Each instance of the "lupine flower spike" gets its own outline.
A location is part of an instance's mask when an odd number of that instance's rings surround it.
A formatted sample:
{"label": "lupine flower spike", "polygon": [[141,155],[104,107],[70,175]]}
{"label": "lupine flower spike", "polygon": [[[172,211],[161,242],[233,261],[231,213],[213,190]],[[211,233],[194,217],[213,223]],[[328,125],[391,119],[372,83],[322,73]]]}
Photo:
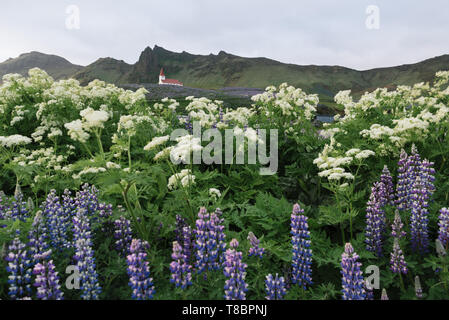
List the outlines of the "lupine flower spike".
{"label": "lupine flower spike", "polygon": [[440,209],[439,221],[438,225],[439,227],[439,234],[438,238],[445,249],[447,251],[449,248],[449,209],[445,208]]}
{"label": "lupine flower spike", "polygon": [[99,299],[99,295],[101,292],[101,288],[98,281],[98,276],[96,269],[94,254],[92,247],[91,232],[89,220],[87,216],[87,210],[84,208],[79,208],[76,215],[73,219],[74,232],[74,246],[76,251],[74,258],[77,263],[78,270],[79,270],[82,294],[81,295],[82,299],[87,300],[95,300]]}
{"label": "lupine flower spike", "polygon": [[386,193],[384,184],[380,182],[375,182],[372,188],[371,193],[369,200],[367,204],[366,212],[366,225],[365,234],[366,238],[365,241],[367,250],[374,253],[378,256],[382,256],[382,238],[384,229],[385,219],[385,214],[383,208],[386,199],[385,196]]}
{"label": "lupine flower spike", "polygon": [[409,191],[408,188],[409,182],[407,174],[408,170],[408,164],[407,160],[408,156],[406,152],[402,148],[400,155],[398,166],[398,179],[396,189],[396,205],[399,210],[408,210],[408,195]]}
{"label": "lupine flower spike", "polygon": [[233,239],[230,244],[230,249],[227,250],[225,254],[225,260],[223,264],[224,268],[223,267],[224,274],[227,278],[224,288],[225,292],[225,296],[224,296],[226,300],[246,300],[246,293],[248,289],[245,281],[246,273],[246,269],[247,265],[242,262],[242,252],[236,250],[239,244],[237,240]]}
{"label": "lupine flower spike", "polygon": [[269,300],[283,300],[284,297],[286,293],[284,277],[279,277],[277,273],[275,277],[274,278],[272,274],[270,274],[266,276],[265,285],[266,283],[266,295],[267,293],[266,299]]}
{"label": "lupine flower spike", "polygon": [[259,247],[260,241],[254,234],[253,232],[249,232],[248,236],[248,240],[250,241],[251,246],[249,250],[249,256],[255,256],[261,258],[263,257],[264,252],[264,248]]}
{"label": "lupine flower spike", "polygon": [[192,281],[191,270],[191,266],[187,264],[186,257],[183,253],[183,250],[180,244],[176,240],[173,245],[172,261],[170,265],[170,270],[172,274],[171,277],[170,282],[183,289],[192,284],[191,279]]}
{"label": "lupine flower spike", "polygon": [[396,210],[395,215],[394,221],[392,225],[392,230],[391,234],[394,238],[401,239],[401,238],[406,236],[406,232],[404,231],[403,230],[403,226],[404,226],[402,222],[401,217],[398,210]]}
{"label": "lupine flower spike", "polygon": [[345,244],[345,250],[342,255],[341,263],[342,271],[341,269],[342,281],[342,300],[365,300],[366,296],[365,287],[365,283],[361,269],[361,263],[357,261],[359,257],[355,251],[350,243]]}
{"label": "lupine flower spike", "polygon": [[387,166],[385,165],[383,170],[382,173],[380,180],[384,185],[386,190],[386,194],[387,202],[388,204],[393,205],[394,203],[394,189],[392,177],[390,172]]}
{"label": "lupine flower spike", "polygon": [[403,253],[400,247],[399,242],[397,238],[395,238],[394,241],[393,250],[391,254],[391,257],[390,262],[391,266],[390,269],[391,269],[393,273],[401,274],[407,274],[408,269],[407,268],[407,264],[404,257]]}
{"label": "lupine flower spike", "polygon": [[308,218],[303,214],[304,210],[300,208],[299,204],[295,204],[291,215],[292,255],[292,283],[297,284],[305,290],[307,290],[307,287],[312,284],[312,271],[311,267],[312,261],[312,251],[310,248],[311,243],[310,238],[310,233],[308,229]]}
{"label": "lupine flower spike", "polygon": [[153,280],[150,276],[150,270],[148,261],[146,261],[147,254],[145,251],[149,248],[148,243],[137,239],[133,239],[129,248],[130,253],[127,257],[128,269],[127,271],[129,276],[129,284],[132,290],[132,299],[137,300],[148,300],[153,298],[155,291],[153,284]]}
{"label": "lupine flower spike", "polygon": [[428,200],[429,202],[427,191],[423,182],[418,176],[413,186],[411,200],[412,198],[412,206],[410,222],[412,249],[421,253],[422,254],[427,252],[429,243],[428,228]]}
{"label": "lupine flower spike", "polygon": [[37,298],[44,300],[63,300],[63,295],[59,281],[58,272],[55,271],[55,267],[52,260],[48,261],[50,262],[39,263],[35,266],[33,272],[36,276],[36,280],[34,286],[38,287],[37,288]]}
{"label": "lupine flower spike", "polygon": [[122,216],[120,218],[114,221],[114,226],[115,228],[114,233],[114,237],[116,240],[115,245],[118,252],[125,258],[129,253],[129,249],[132,239],[131,222],[127,219]]}
{"label": "lupine flower spike", "polygon": [[5,259],[8,263],[6,269],[10,274],[8,278],[9,288],[8,295],[12,298],[10,299],[18,300],[30,297],[31,293],[32,262],[32,258],[26,248],[26,245],[21,241],[18,236],[16,237],[9,246],[9,253]]}

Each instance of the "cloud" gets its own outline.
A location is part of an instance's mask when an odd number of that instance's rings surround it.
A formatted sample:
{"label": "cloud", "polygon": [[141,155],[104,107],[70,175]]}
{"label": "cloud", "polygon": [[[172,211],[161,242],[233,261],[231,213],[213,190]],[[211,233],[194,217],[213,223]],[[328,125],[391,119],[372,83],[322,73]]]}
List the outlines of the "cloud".
{"label": "cloud", "polygon": [[[285,62],[299,64],[341,65],[358,69],[364,69],[415,62],[438,55],[449,53],[449,42],[445,41],[446,32],[449,28],[449,20],[446,16],[449,4],[446,0],[437,0],[417,3],[404,0],[389,1],[385,0],[299,1],[242,1],[178,0],[166,1],[130,0],[125,2],[76,0],[45,0],[41,1],[5,0],[0,5],[0,61],[34,50],[60,55],[75,63],[85,65],[91,63],[100,57],[110,56],[134,64],[143,48],[157,44],[173,51],[186,51],[197,54],[217,53],[221,50],[238,55],[251,57],[262,56]],[[367,5],[377,5],[380,10],[380,30],[368,30],[365,25]],[[80,10],[80,30],[67,30],[65,23],[67,17],[66,8],[70,5],[77,5]]]}

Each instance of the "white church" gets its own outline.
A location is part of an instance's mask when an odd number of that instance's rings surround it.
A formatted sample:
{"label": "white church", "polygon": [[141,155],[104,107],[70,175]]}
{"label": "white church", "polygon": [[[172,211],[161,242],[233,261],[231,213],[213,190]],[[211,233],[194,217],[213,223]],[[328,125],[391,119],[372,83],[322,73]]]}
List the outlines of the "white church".
{"label": "white church", "polygon": [[183,83],[177,80],[173,79],[167,79],[166,80],[165,75],[162,67],[160,72],[159,79],[159,84],[162,85],[168,85],[183,86]]}

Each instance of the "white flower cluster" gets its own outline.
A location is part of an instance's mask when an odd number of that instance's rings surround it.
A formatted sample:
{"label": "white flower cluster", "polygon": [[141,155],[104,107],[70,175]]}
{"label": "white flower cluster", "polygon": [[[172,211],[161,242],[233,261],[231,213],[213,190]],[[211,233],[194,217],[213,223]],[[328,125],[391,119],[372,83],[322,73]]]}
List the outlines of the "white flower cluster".
{"label": "white flower cluster", "polygon": [[85,168],[77,174],[73,174],[72,177],[75,180],[77,180],[81,179],[82,176],[89,174],[96,174],[108,171],[104,168],[102,167],[87,167]]}
{"label": "white flower cluster", "polygon": [[166,143],[170,138],[170,136],[166,135],[168,136],[154,137],[144,148],[144,150],[147,151],[151,150],[161,145]]}
{"label": "white flower cluster", "polygon": [[179,173],[175,174],[171,176],[168,180],[167,188],[170,190],[173,190],[179,187],[179,184],[183,185],[182,186],[182,187],[186,187],[195,183],[195,179],[196,177],[192,174],[190,169],[184,169]]}
{"label": "white flower cluster", "polygon": [[219,190],[215,188],[210,188],[209,190],[209,194],[211,198],[215,200],[215,201],[221,197],[221,193],[220,190]]}
{"label": "white flower cluster", "polygon": [[0,136],[0,145],[4,147],[14,147],[14,146],[30,144],[33,141],[29,138],[21,135],[15,134],[17,135],[5,136]]}
{"label": "white flower cluster", "polygon": [[[381,156],[398,155],[405,144],[425,141],[431,134],[436,135],[443,133],[449,116],[448,97],[443,93],[448,90],[449,72],[438,72],[434,84],[424,83],[418,83],[412,86],[399,86],[394,90],[389,90],[385,88],[377,89],[370,93],[365,93],[358,101],[354,101],[349,90],[339,92],[335,97],[335,102],[345,107],[345,115],[334,123],[327,126],[319,133],[320,137],[330,140],[314,163],[321,169],[320,176],[333,177],[338,177],[343,173],[340,166],[351,165],[350,157],[359,161],[375,155]],[[368,146],[369,150],[352,149],[345,151],[344,146],[352,145]],[[353,134],[355,128],[360,128],[358,136]]]}
{"label": "white flower cluster", "polygon": [[293,119],[293,124],[298,122],[301,117],[307,120],[311,120],[315,116],[316,110],[319,100],[317,94],[308,95],[301,89],[290,86],[286,83],[282,83],[277,90],[277,88],[273,86],[267,87],[265,92],[261,94],[253,96],[251,99],[259,106],[266,117],[270,118],[274,115],[280,112],[281,116],[288,117],[288,120]]}
{"label": "white flower cluster", "polygon": [[201,141],[199,138],[194,138],[193,135],[186,135],[176,139],[177,143],[170,151],[170,155],[172,160],[183,163],[190,163],[190,157],[192,152],[202,150]]}

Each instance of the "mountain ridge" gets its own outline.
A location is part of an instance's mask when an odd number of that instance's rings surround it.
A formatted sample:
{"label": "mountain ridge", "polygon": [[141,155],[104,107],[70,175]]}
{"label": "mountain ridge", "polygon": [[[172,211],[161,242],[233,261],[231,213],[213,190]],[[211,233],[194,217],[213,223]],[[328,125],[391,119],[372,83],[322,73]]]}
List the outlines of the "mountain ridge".
{"label": "mountain ridge", "polygon": [[111,57],[101,58],[86,66],[76,65],[61,57],[42,53],[34,51],[22,54],[16,58],[10,58],[0,64],[0,77],[7,73],[16,73],[25,74],[31,67],[38,67],[45,70],[57,80],[72,77],[85,84],[95,79],[103,80],[118,85],[148,83],[158,83],[159,69],[163,67],[167,76],[182,81],[185,86],[204,89],[217,89],[227,87],[239,87],[264,88],[269,85],[278,85],[284,82],[303,89],[311,93],[317,93],[321,96],[331,98],[340,90],[350,89],[357,95],[373,90],[378,87],[384,87],[393,88],[398,85],[410,85],[417,82],[432,81],[436,72],[449,69],[449,54],[441,55],[418,62],[391,67],[375,68],[361,71],[337,65],[330,66],[322,65],[299,65],[281,62],[263,57],[256,57],[250,58],[233,55],[222,50],[217,54],[202,55],[189,53],[185,51],[179,53],[170,51],[162,47],[156,45],[152,48],[148,46],[141,53],[136,63],[132,64]]}

